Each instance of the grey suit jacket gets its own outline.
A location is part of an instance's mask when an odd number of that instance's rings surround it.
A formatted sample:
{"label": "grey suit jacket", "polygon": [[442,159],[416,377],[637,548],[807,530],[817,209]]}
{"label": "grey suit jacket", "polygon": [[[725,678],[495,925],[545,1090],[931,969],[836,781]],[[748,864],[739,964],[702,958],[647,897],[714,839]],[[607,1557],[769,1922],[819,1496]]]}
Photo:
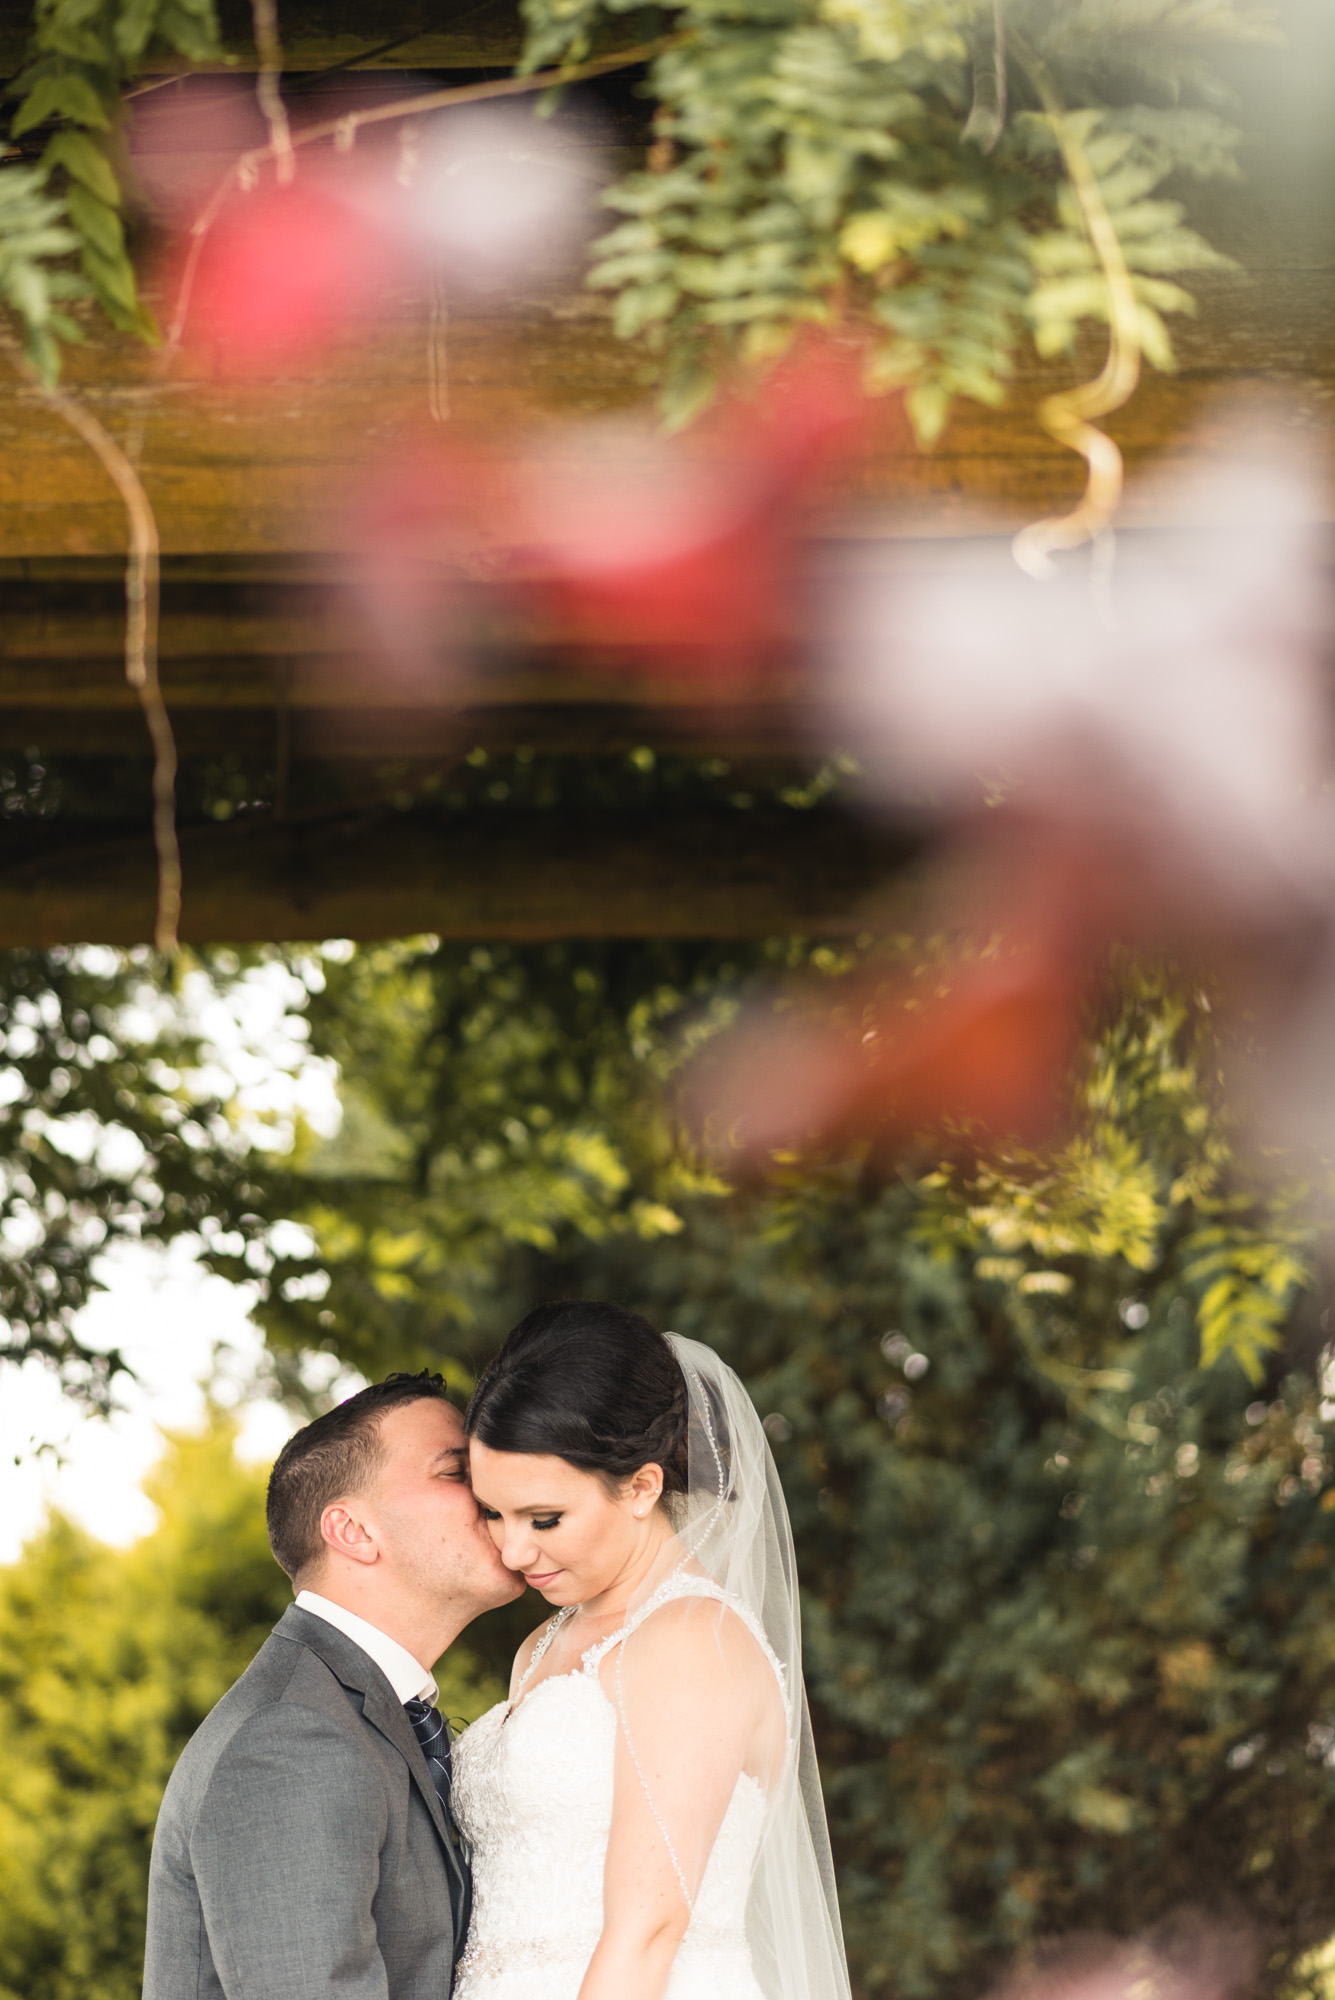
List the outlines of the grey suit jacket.
{"label": "grey suit jacket", "polygon": [[166,1789],[155,1834],[150,1877],[144,2000],[448,2000],[455,1958],[465,1939],[468,1909],[468,1869],[444,1814],[409,1721],[384,1674],[356,1644],[323,1620],[293,1605],[244,1674],[213,1710],[186,1746]]}

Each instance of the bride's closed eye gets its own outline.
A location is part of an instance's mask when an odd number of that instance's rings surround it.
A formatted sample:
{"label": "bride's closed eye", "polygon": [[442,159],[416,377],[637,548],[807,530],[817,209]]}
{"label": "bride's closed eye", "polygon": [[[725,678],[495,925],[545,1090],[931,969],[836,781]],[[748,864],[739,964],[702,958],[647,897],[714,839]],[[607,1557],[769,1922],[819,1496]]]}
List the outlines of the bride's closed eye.
{"label": "bride's closed eye", "polygon": [[[553,1531],[559,1524],[563,1516],[558,1512],[549,1516],[531,1517],[530,1525],[535,1531]],[[480,1511],[484,1520],[491,1521],[501,1518],[499,1512],[479,1503]]]}

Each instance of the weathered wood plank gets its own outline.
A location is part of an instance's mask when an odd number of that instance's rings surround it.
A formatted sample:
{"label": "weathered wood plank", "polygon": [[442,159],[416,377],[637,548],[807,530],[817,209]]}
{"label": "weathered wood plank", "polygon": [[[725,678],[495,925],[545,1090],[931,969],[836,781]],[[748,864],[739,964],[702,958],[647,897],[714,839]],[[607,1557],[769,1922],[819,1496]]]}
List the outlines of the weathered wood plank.
{"label": "weathered wood plank", "polygon": [[[455,0],[447,7],[418,0],[331,0],[283,0],[280,25],[288,68],[303,71],[332,68],[441,69],[514,65],[522,40],[522,25],[513,0]],[[258,66],[248,0],[220,0],[219,19],[232,67],[247,71]],[[32,10],[30,0],[0,0],[0,77],[17,70],[23,61]],[[143,67],[150,74],[171,73],[185,65],[151,53]]]}
{"label": "weathered wood plank", "polygon": [[[70,377],[117,432],[146,414],[145,474],[169,549],[180,553],[341,548],[348,534],[346,504],[368,467],[397,440],[420,443],[432,427],[426,403],[426,302],[390,297],[372,339],[319,357],[265,391],[220,383],[182,367],[155,388],[157,356],[103,331],[70,361]],[[1288,48],[1239,52],[1240,121],[1250,134],[1242,185],[1182,190],[1212,239],[1240,259],[1243,271],[1195,278],[1200,318],[1174,322],[1181,374],[1170,380],[1151,376],[1112,426],[1133,467],[1180,450],[1218,392],[1259,377],[1282,386],[1312,429],[1329,432],[1335,372],[1335,204],[1330,197],[1329,9],[1283,0]],[[963,403],[934,454],[916,454],[889,423],[846,480],[847,495],[864,508],[896,510],[901,532],[968,526],[987,508],[1008,525],[1069,502],[1080,486],[1080,464],[1034,429],[1033,404],[1061,376],[1022,362],[1011,408],[994,414]],[[460,422],[497,424],[620,408],[637,398],[639,358],[609,335],[605,305],[571,287],[564,297],[515,299],[511,313],[453,310],[447,344],[452,406]],[[123,545],[121,510],[99,469],[27,391],[0,384],[0,557],[112,553]],[[284,0],[281,25],[292,66],[368,61],[392,68],[512,60],[520,26],[513,0],[454,0],[446,9],[411,0]],[[28,0],[0,0],[0,68],[16,65],[29,11]],[[244,65],[251,57],[249,0],[223,0],[224,30]],[[302,102],[310,77],[292,79],[294,118],[313,114],[320,92]],[[473,54],[441,53],[474,38]],[[198,144],[187,129],[167,146]]]}
{"label": "weathered wood plank", "polygon": [[[175,744],[182,758],[217,758],[234,752],[257,760],[333,763],[396,762],[450,764],[479,747],[497,755],[519,750],[558,756],[611,756],[646,749],[666,754],[757,758],[800,757],[829,733],[823,716],[800,709],[747,706],[641,707],[632,704],[499,706],[472,705],[453,710],[371,709],[299,713],[280,719],[277,709],[181,709],[168,693]],[[0,752],[36,748],[49,758],[148,759],[150,743],[138,708],[73,712],[35,704],[0,708]]]}
{"label": "weathered wood plank", "polygon": [[[354,501],[368,471],[396,437],[418,445],[431,436],[423,366],[414,350],[399,378],[295,383],[269,399],[204,384],[172,385],[149,415],[142,474],[159,515],[165,550],[183,554],[336,551],[348,546]],[[962,403],[937,451],[919,454],[905,443],[893,411],[873,412],[867,447],[829,498],[834,515],[848,506],[898,514],[902,531],[934,533],[975,525],[989,513],[1003,526],[1070,502],[1081,486],[1081,463],[1035,428],[1036,384],[1019,383],[1012,408],[992,413]],[[112,554],[125,546],[122,510],[102,471],[28,391],[0,391],[0,558]],[[1334,376],[1265,365],[1250,351],[1237,366],[1195,367],[1173,378],[1151,377],[1112,426],[1133,472],[1147,461],[1188,450],[1215,397],[1257,377],[1287,394],[1295,416],[1329,460]],[[527,354],[542,359],[543,378],[536,386],[522,346],[514,374],[489,362],[474,385],[461,362],[456,371],[460,417],[477,422],[537,417],[544,401],[557,412],[577,393],[587,410],[601,392],[605,408],[625,402],[631,361],[599,326],[590,324],[568,371],[559,351],[536,340]],[[122,389],[89,382],[88,400],[114,431],[123,432],[135,414]],[[494,346],[515,346],[512,331],[500,330]]]}
{"label": "weathered wood plank", "polygon": [[[672,819],[651,815],[475,815],[456,821],[389,816],[299,827],[269,826],[183,836],[184,892],[181,935],[186,942],[261,941],[333,936],[372,938],[427,932],[461,938],[705,936],[743,938],[796,932],[849,935],[867,927],[871,902],[887,870],[902,862],[907,848],[834,815],[741,813]],[[72,940],[130,946],[152,935],[155,877],[149,843],[106,841],[10,866],[0,878],[0,946],[46,946]]]}

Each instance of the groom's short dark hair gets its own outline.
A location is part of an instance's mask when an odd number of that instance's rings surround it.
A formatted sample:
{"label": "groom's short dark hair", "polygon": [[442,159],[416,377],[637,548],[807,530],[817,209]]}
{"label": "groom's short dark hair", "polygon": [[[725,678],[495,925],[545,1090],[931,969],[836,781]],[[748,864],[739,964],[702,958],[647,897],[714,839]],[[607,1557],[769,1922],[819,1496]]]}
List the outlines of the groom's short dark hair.
{"label": "groom's short dark hair", "polygon": [[292,1580],[321,1560],[325,1548],[320,1523],[325,1509],[337,1501],[366,1491],[386,1457],[380,1436],[381,1419],[392,1409],[427,1397],[449,1401],[442,1377],[425,1370],[415,1375],[397,1373],[354,1394],[292,1435],[282,1447],[269,1478],[266,1509],[269,1540],[274,1559]]}

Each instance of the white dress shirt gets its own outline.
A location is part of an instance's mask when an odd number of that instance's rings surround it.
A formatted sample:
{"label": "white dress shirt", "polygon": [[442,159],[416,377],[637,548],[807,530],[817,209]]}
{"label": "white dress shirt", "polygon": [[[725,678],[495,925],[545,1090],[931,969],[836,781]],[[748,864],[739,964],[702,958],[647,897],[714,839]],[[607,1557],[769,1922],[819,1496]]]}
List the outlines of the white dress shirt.
{"label": "white dress shirt", "polygon": [[329,1623],[360,1647],[383,1672],[401,1704],[415,1697],[426,1700],[434,1705],[439,1694],[434,1677],[398,1642],[358,1615],[312,1591],[303,1589],[296,1596],[296,1606]]}

